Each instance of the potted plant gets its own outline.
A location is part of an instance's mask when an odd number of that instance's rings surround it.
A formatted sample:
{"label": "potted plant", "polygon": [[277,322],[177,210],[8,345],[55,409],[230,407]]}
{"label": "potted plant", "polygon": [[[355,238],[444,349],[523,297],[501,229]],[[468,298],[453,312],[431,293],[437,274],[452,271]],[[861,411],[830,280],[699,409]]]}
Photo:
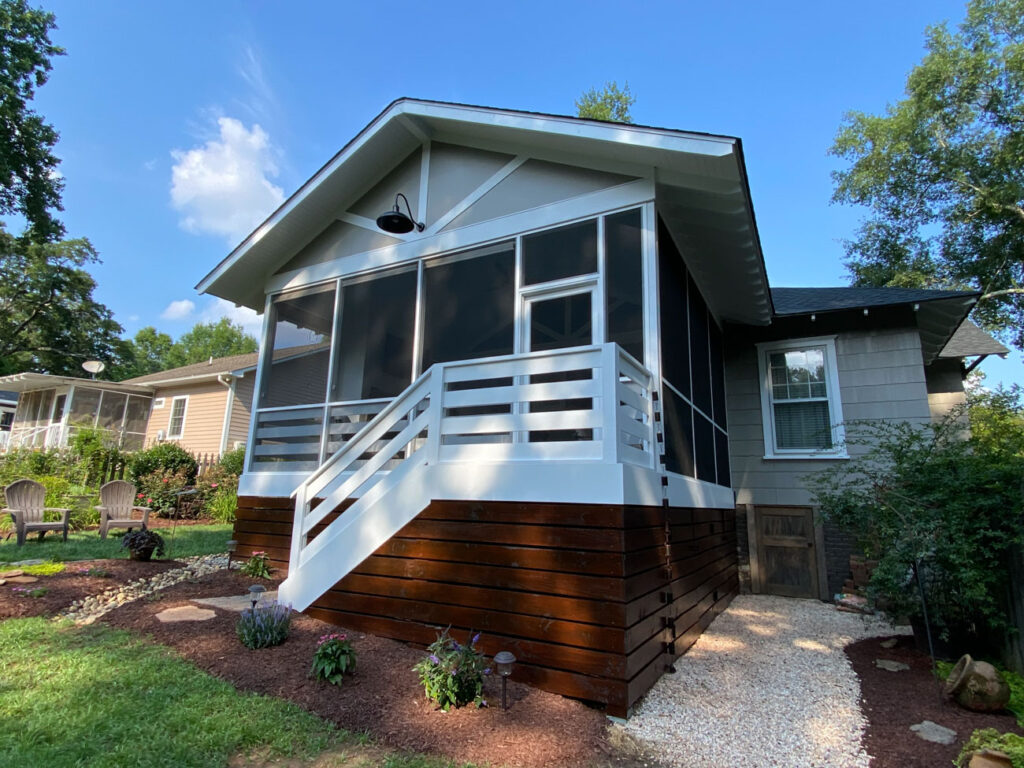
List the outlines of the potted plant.
{"label": "potted plant", "polygon": [[164,555],[164,539],[158,534],[143,527],[139,531],[128,531],[121,539],[121,548],[129,550],[130,560],[149,561],[154,552],[159,556]]}

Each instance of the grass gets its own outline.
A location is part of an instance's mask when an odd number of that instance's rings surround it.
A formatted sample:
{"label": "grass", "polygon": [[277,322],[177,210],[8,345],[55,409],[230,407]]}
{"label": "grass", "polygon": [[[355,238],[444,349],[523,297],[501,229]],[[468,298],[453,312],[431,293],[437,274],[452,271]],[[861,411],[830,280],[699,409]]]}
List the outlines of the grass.
{"label": "grass", "polygon": [[258,750],[273,755],[312,757],[343,736],[332,725],[287,702],[253,694],[244,694],[175,657],[170,651],[124,632],[99,626],[76,628],[36,618],[0,622],[0,667],[5,671],[0,687],[0,765],[44,765],[57,768],[85,765],[103,767],[164,766],[179,768],[227,765],[232,755]]}
{"label": "grass", "polygon": [[[49,533],[41,543],[33,534],[22,547],[18,547],[13,537],[5,541],[0,541],[0,568],[9,563],[30,559],[41,559],[59,562],[108,558],[127,559],[128,551],[120,548],[120,534],[112,533],[103,541],[96,530],[69,533],[68,542],[62,542],[59,534]],[[206,525],[177,526],[172,540],[169,528],[156,529],[165,540],[167,547],[166,558],[177,558],[222,552],[226,552],[226,543],[231,537],[232,525],[227,523]]]}

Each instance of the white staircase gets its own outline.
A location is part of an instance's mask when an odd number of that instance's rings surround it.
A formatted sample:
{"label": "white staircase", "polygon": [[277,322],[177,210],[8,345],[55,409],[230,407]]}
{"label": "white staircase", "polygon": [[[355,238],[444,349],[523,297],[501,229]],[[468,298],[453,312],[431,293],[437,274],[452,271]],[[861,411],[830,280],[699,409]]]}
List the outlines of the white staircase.
{"label": "white staircase", "polygon": [[[294,491],[295,509],[288,578],[280,585],[278,600],[303,611],[426,508],[433,498],[487,498],[479,478],[512,475],[529,467],[548,470],[535,476],[550,475],[550,462],[596,465],[624,463],[658,471],[650,373],[614,343],[596,346],[434,365],[366,424]],[[445,465],[475,465],[472,479],[453,485]]]}

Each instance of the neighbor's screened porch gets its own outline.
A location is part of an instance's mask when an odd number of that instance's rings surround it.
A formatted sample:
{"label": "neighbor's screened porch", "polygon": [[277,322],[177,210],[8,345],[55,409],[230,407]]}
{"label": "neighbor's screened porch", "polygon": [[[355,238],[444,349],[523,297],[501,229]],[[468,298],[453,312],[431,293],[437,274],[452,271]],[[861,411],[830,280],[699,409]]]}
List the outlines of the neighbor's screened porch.
{"label": "neighbor's screened porch", "polygon": [[[248,472],[311,472],[433,364],[615,342],[648,369],[658,368],[656,280],[654,259],[645,260],[645,247],[653,257],[654,237],[644,237],[644,215],[653,219],[653,207],[618,211],[451,254],[428,257],[386,269],[275,295],[268,313],[249,453]],[[671,471],[697,476],[693,457],[710,455],[716,464],[714,436],[705,450],[693,451],[693,437],[709,437],[692,422],[699,410],[691,408],[689,427],[678,430],[679,418],[672,419],[672,456],[689,455],[690,462],[672,461]],[[494,434],[493,440],[559,441],[592,439],[588,431],[534,430],[525,435]],[[704,344],[693,348],[708,350],[708,327],[717,328],[698,293],[691,304],[702,312]],[[660,357],[687,356],[674,367],[690,370],[690,347],[662,350]],[[551,403],[551,410],[592,407],[591,398]],[[712,385],[709,362],[696,364],[697,376],[708,375],[708,390]],[[574,375],[545,374],[535,381],[566,380]],[[715,473],[701,472],[700,479],[716,482]],[[495,412],[477,408],[456,416]],[[661,322],[678,322],[674,316],[662,315]],[[719,359],[716,384],[722,385]]]}
{"label": "neighbor's screened porch", "polygon": [[150,395],[134,394],[78,385],[73,386],[27,391],[20,395],[10,437],[10,447],[39,448],[64,447],[77,431],[83,428],[102,430],[113,436],[120,449],[130,451],[143,448],[151,401]]}

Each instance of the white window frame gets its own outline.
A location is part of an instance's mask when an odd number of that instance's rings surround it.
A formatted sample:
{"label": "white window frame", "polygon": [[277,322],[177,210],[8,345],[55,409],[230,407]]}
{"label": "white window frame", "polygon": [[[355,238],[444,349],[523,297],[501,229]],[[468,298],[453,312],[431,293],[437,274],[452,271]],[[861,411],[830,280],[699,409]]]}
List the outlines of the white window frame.
{"label": "white window frame", "polygon": [[[171,440],[180,440],[184,436],[185,429],[189,396],[176,396],[172,398],[169,414],[166,439]],[[172,434],[171,429],[171,425],[174,415],[174,405],[180,400],[185,402],[182,414],[181,421],[181,430],[179,434]]]}
{"label": "white window frame", "polygon": [[[847,458],[843,417],[835,341],[835,336],[783,340],[756,344],[757,349],[765,459],[834,459]],[[807,449],[780,449],[776,447],[774,408],[770,376],[769,358],[772,353],[807,350],[813,348],[823,349],[824,353],[826,388],[832,436],[832,448],[819,450]]]}

